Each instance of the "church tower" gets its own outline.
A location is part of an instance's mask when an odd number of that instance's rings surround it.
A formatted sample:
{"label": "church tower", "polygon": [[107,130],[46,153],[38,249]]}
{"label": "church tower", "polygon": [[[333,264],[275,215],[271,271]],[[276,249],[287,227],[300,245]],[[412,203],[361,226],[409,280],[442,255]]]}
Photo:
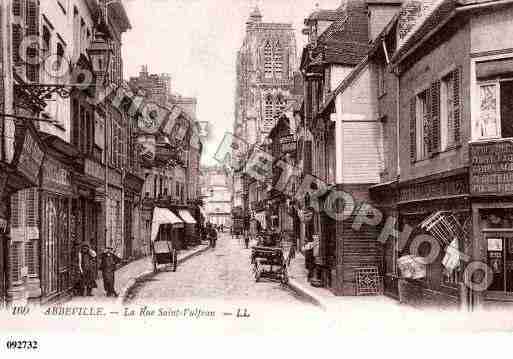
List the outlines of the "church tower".
{"label": "church tower", "polygon": [[297,56],[296,41],[293,28],[291,23],[265,23],[260,9],[256,6],[251,12],[246,23],[246,34],[241,47],[237,55],[237,77],[235,101],[235,110],[234,133],[248,144],[260,143],[271,130],[278,115],[285,109],[286,99],[290,94],[294,84],[294,72],[297,68]]}

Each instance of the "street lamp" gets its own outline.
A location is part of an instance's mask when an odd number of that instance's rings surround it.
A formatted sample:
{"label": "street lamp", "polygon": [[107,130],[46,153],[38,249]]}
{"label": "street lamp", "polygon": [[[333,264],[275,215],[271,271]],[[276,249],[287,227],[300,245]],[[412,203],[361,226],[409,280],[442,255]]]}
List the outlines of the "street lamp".
{"label": "street lamp", "polygon": [[103,85],[106,80],[106,76],[108,72],[111,58],[113,54],[113,52],[106,40],[106,35],[98,30],[95,34],[95,37],[90,46],[87,50],[87,52],[91,60],[93,71],[96,77],[96,85]]}
{"label": "street lamp", "polygon": [[[113,53],[106,39],[105,34],[97,30],[95,33],[94,39],[87,50],[95,77],[95,95],[98,94],[98,90],[103,91],[107,80],[107,74],[109,70],[110,60]],[[105,242],[107,246],[108,230],[108,224],[109,220],[108,215],[109,210],[108,195],[108,175],[109,171],[108,160],[108,151],[109,147],[108,142],[108,112],[105,110],[104,131],[104,164],[105,168],[104,179],[104,187],[105,197],[104,201],[105,211]]]}

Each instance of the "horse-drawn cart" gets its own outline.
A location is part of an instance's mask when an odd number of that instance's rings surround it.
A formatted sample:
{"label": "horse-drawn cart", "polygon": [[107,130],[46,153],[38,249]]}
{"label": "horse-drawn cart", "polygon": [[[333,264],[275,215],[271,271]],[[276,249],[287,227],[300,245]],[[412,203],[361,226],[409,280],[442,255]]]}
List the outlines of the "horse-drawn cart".
{"label": "horse-drawn cart", "polygon": [[256,283],[262,278],[278,280],[283,284],[288,284],[288,274],[287,269],[288,261],[285,257],[281,242],[277,240],[275,234],[261,234],[257,236],[258,242],[257,246],[252,247],[251,262]]}
{"label": "horse-drawn cart", "polygon": [[173,272],[176,271],[178,262],[178,253],[177,246],[178,240],[183,234],[184,223],[174,214],[168,209],[155,207],[153,215],[151,238],[151,248],[153,268],[154,272],[157,273],[159,269],[158,265],[165,265],[166,267],[170,267]]}

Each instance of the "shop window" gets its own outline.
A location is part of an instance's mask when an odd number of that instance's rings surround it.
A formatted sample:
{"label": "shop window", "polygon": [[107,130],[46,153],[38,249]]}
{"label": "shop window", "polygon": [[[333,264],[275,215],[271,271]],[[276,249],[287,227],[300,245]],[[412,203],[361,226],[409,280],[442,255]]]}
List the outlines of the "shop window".
{"label": "shop window", "polygon": [[498,236],[491,238],[487,238],[487,258],[488,264],[491,269],[493,274],[493,278],[489,287],[488,290],[492,291],[513,292],[513,238],[502,238]]}
{"label": "shop window", "polygon": [[479,84],[479,113],[477,120],[474,124],[474,134],[477,139],[508,138],[513,137],[513,124],[512,120],[513,106],[513,79],[501,79]]}

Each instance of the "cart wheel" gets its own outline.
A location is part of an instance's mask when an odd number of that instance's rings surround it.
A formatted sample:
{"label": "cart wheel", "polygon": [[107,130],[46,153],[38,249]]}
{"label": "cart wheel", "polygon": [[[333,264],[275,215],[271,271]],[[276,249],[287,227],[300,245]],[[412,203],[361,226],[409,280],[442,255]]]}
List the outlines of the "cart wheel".
{"label": "cart wheel", "polygon": [[177,253],[176,249],[174,249],[172,255],[172,260],[173,266],[172,268],[173,272],[176,272],[177,268]]}

